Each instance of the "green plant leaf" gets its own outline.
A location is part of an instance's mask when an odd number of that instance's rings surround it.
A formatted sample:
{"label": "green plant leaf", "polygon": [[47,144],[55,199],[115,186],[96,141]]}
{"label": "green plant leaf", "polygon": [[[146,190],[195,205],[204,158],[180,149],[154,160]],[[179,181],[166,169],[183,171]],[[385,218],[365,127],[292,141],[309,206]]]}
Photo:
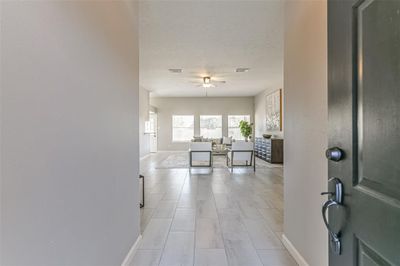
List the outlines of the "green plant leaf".
{"label": "green plant leaf", "polygon": [[243,120],[239,122],[239,126],[241,133],[243,137],[248,138],[250,135],[251,137],[252,131],[253,123],[250,123],[246,121]]}

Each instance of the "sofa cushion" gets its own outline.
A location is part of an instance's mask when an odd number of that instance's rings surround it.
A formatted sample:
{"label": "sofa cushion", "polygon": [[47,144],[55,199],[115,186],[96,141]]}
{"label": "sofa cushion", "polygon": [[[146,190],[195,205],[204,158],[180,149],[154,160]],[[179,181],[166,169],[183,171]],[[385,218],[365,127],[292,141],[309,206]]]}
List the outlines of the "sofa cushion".
{"label": "sofa cushion", "polygon": [[192,142],[203,142],[203,136],[194,136]]}

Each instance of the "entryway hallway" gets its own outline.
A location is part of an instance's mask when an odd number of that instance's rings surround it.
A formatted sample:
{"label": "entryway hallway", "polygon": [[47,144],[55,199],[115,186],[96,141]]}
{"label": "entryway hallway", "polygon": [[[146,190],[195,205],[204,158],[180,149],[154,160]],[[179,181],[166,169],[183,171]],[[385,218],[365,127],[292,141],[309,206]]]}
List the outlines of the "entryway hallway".
{"label": "entryway hallway", "polygon": [[150,155],[141,161],[141,171],[144,175],[146,184],[145,193],[145,207],[141,211],[141,217],[142,239],[131,265],[137,266],[152,265],[253,265],[289,266],[297,265],[293,259],[285,249],[281,241],[283,226],[283,169],[274,165],[270,168],[264,167],[255,172],[250,168],[235,168],[233,174],[226,168],[215,168],[212,173],[207,169],[171,169],[157,167],[173,152],[161,152]]}

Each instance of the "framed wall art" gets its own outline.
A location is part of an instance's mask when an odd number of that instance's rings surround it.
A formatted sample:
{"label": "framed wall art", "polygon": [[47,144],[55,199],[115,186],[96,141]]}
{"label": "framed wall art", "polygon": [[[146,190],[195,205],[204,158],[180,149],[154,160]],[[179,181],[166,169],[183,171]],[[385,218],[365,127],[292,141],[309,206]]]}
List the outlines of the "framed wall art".
{"label": "framed wall art", "polygon": [[268,94],[267,94],[265,98],[266,102],[266,130],[269,131],[282,131],[282,89],[280,89]]}

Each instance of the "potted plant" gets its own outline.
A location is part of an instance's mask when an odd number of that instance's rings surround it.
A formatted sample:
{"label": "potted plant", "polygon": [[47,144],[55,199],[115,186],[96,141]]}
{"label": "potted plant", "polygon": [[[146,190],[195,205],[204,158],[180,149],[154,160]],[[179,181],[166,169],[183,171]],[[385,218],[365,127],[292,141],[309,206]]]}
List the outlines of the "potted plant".
{"label": "potted plant", "polygon": [[250,123],[246,121],[243,120],[239,122],[239,127],[242,135],[245,139],[247,142],[250,136],[251,139],[253,123]]}

